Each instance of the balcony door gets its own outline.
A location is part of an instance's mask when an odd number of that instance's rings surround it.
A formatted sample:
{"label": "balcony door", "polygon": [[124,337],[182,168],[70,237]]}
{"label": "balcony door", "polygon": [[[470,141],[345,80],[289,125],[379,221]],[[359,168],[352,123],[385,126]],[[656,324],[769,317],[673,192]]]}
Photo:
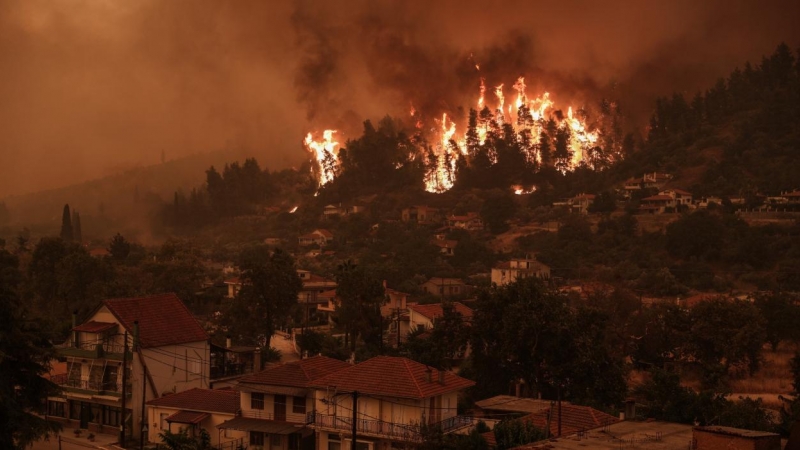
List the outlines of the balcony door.
{"label": "balcony door", "polygon": [[274,420],[279,421],[286,421],[286,395],[274,395]]}

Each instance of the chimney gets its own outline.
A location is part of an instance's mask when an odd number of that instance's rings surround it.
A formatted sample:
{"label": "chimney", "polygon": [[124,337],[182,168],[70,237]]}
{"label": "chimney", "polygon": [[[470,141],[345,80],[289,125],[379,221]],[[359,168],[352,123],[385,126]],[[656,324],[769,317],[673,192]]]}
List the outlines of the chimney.
{"label": "chimney", "polygon": [[232,346],[232,340],[230,335],[227,335],[226,338],[226,348],[230,349]]}
{"label": "chimney", "polygon": [[258,372],[261,371],[262,367],[261,359],[262,359],[261,349],[257,348],[254,352],[254,372]]}
{"label": "chimney", "polygon": [[445,371],[443,370],[439,370],[438,373],[438,380],[439,384],[444,385],[445,385]]}

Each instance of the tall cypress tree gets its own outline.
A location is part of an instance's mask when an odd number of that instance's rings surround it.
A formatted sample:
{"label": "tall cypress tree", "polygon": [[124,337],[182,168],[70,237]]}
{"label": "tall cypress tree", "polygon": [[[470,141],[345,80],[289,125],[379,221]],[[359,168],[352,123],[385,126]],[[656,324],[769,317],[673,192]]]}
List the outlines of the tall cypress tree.
{"label": "tall cypress tree", "polygon": [[78,210],[74,210],[72,215],[72,219],[73,237],[76,242],[81,243],[82,241],[82,233],[80,217]]}
{"label": "tall cypress tree", "polygon": [[60,235],[63,241],[72,241],[74,236],[73,235],[73,230],[69,205],[65,204],[63,211],[62,218],[62,223]]}

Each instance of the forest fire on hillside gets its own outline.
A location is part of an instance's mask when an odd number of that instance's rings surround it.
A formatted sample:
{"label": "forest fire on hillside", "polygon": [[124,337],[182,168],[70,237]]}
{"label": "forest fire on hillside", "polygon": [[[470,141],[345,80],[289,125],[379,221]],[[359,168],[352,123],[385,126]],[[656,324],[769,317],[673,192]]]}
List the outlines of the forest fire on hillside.
{"label": "forest fire on hillside", "polygon": [[[519,77],[513,85],[516,97],[513,102],[507,102],[503,83],[493,88],[495,102],[490,102],[486,97],[486,83],[484,78],[480,79],[477,110],[471,110],[467,127],[460,128],[446,112],[432,120],[436,125],[426,129],[421,113],[412,106],[410,112],[420,136],[426,132],[431,139],[422,139],[433,144],[427,149],[423,148],[417,149],[427,160],[425,179],[425,189],[429,192],[440,193],[450,189],[455,185],[457,160],[462,157],[469,163],[474,154],[484,148],[490,164],[497,164],[498,156],[493,146],[487,145],[487,141],[512,132],[523,153],[527,163],[533,166],[549,163],[549,139],[554,140],[556,149],[561,142],[563,162],[556,167],[563,173],[574,169],[587,160],[590,153],[597,147],[601,132],[587,125],[587,116],[583,110],[574,111],[568,106],[566,114],[556,108],[549,91],[529,100],[524,77]],[[333,140],[333,131],[325,130],[322,140],[314,140],[309,132],[305,144],[314,157],[320,187],[334,179],[339,170],[338,143]]]}

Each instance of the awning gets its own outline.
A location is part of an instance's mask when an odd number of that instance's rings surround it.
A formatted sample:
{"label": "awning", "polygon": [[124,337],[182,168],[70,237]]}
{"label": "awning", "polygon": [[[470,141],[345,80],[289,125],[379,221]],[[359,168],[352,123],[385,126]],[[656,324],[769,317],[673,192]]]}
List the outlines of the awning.
{"label": "awning", "polygon": [[197,424],[201,422],[206,418],[210,416],[209,414],[204,412],[188,411],[181,410],[173,414],[165,419],[167,422],[174,423],[193,424],[191,425]]}
{"label": "awning", "polygon": [[289,434],[300,431],[305,425],[285,422],[242,417],[235,417],[217,426],[217,428],[224,429],[231,429],[239,431],[250,431],[263,432],[269,434]]}

